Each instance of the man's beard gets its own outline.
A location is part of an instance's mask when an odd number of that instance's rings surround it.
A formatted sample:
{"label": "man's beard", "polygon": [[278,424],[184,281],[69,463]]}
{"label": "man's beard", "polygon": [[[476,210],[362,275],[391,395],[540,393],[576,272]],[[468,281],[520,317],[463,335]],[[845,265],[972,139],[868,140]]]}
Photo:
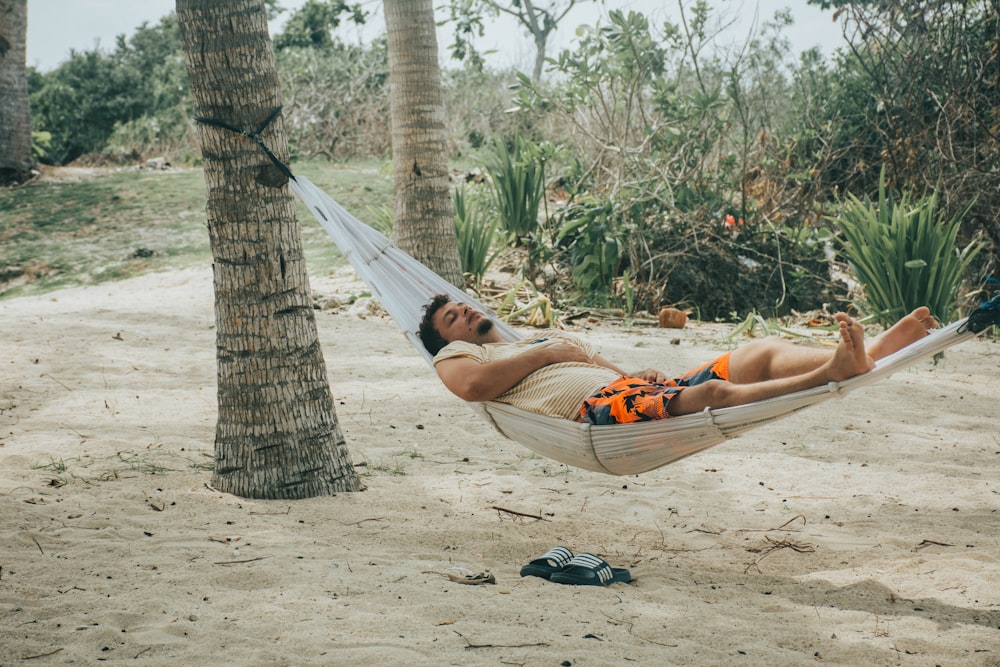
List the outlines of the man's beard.
{"label": "man's beard", "polygon": [[488,318],[483,318],[477,326],[476,330],[478,335],[483,336],[487,334],[492,330],[494,326],[494,322]]}

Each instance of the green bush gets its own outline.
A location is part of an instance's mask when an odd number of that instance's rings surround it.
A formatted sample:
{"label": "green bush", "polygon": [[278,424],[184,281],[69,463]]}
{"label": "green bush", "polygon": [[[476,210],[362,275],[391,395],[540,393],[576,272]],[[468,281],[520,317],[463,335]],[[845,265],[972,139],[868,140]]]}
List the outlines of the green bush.
{"label": "green bush", "polygon": [[291,150],[295,157],[324,157],[330,160],[341,160],[362,157],[386,157],[390,155],[391,141],[387,128],[389,112],[387,42],[381,37],[365,48],[336,41],[326,49],[288,47],[276,52],[276,63],[285,101],[282,115]]}
{"label": "green bush", "polygon": [[187,94],[187,79],[175,15],[171,13],[154,26],[143,24],[128,41],[120,35],[112,52],[95,49],[81,52],[71,51],[70,58],[50,73],[33,72],[29,79],[30,105],[33,129],[51,133],[51,143],[43,158],[56,164],[66,164],[87,153],[104,151],[106,142],[117,127],[143,117],[178,108]]}
{"label": "green bush", "polygon": [[839,216],[830,218],[839,224],[843,236],[841,244],[845,255],[864,289],[862,306],[882,324],[889,325],[918,306],[927,305],[933,316],[943,322],[952,321],[957,313],[958,295],[967,267],[982,247],[979,242],[972,242],[962,249],[957,248],[956,241],[961,221],[968,207],[948,220],[938,221],[936,193],[912,200],[905,191],[897,203],[886,190],[884,169],[879,184],[878,203],[874,204],[867,198],[863,201],[849,193]]}
{"label": "green bush", "polygon": [[621,275],[622,239],[626,234],[617,220],[614,203],[609,200],[594,200],[571,205],[562,214],[563,223],[557,238],[559,244],[569,249],[572,282],[586,300],[602,306],[608,305],[608,298],[611,294],[614,280]]}
{"label": "green bush", "polygon": [[133,154],[150,157],[157,156],[165,156],[173,160],[191,163],[200,156],[200,148],[191,118],[193,111],[180,104],[174,107],[162,110],[154,114],[147,114],[126,122],[116,123],[110,135],[102,148],[102,152],[114,154]]}
{"label": "green bush", "polygon": [[44,131],[32,131],[31,135],[32,147],[32,156],[37,160],[41,160],[46,154],[51,147],[52,137],[51,133]]}
{"label": "green bush", "polygon": [[474,193],[468,193],[464,185],[455,189],[453,196],[456,234],[463,271],[470,283],[478,287],[484,275],[498,254],[492,247],[496,236],[497,226],[493,212],[486,201]]}
{"label": "green bush", "polygon": [[836,302],[846,288],[832,281],[823,230],[800,224],[778,226],[751,220],[741,225],[724,217],[710,225],[690,223],[675,219],[663,221],[660,233],[650,234],[649,257],[640,266],[643,283],[639,303],[652,310],[666,304],[692,308],[702,320],[741,321],[752,312],[767,318],[775,318],[817,309]]}
{"label": "green bush", "polygon": [[538,216],[544,193],[544,167],[536,158],[529,143],[516,135],[510,144],[499,138],[494,140],[492,153],[486,158],[486,168],[492,184],[495,205],[504,228],[518,245],[527,245],[539,226]]}

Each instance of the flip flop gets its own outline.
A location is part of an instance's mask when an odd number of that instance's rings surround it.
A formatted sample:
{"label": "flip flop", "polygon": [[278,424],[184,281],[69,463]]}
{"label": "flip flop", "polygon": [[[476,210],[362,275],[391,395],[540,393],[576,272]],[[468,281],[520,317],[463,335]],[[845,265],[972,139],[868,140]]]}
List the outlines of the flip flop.
{"label": "flip flop", "polygon": [[622,568],[614,568],[597,556],[587,553],[575,555],[560,571],[551,575],[550,580],[556,583],[572,585],[583,585],[606,586],[616,583],[627,583],[631,581],[631,576],[629,570]]}
{"label": "flip flop", "polygon": [[573,558],[572,552],[561,546],[556,546],[538,558],[523,566],[520,571],[521,577],[530,576],[536,576],[545,579],[549,579],[553,574],[562,570]]}

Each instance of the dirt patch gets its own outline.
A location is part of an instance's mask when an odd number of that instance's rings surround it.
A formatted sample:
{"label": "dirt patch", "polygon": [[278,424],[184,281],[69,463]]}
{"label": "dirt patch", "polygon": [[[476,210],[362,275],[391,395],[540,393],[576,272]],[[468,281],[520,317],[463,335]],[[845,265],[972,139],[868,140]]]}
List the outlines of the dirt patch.
{"label": "dirt patch", "polygon": [[35,178],[36,182],[77,182],[85,180],[90,180],[111,173],[118,170],[105,167],[55,166],[39,165],[39,175]]}

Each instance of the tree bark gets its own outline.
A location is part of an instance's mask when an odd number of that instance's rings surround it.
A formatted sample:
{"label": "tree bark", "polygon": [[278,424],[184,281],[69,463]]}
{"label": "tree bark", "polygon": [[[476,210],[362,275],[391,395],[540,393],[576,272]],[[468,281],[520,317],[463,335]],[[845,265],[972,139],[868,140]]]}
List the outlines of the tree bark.
{"label": "tree bark", "polygon": [[[207,189],[208,229],[213,256],[218,372],[218,408],[213,485],[220,490],[245,497],[294,499],[361,489],[336,416],[317,333],[299,229],[285,176],[252,141],[225,129],[201,125],[200,136]],[[280,103],[277,77],[263,0],[177,0],[177,16],[197,115],[253,131]],[[260,133],[265,144],[286,164],[288,159],[287,142],[280,114]]]}
{"label": "tree bark", "polygon": [[14,184],[29,179],[35,163],[32,156],[31,128],[26,73],[27,0],[0,0],[0,184]]}
{"label": "tree bark", "polygon": [[399,247],[460,288],[464,283],[455,233],[454,216],[449,188],[443,103],[438,58],[438,49],[432,0],[385,0],[384,7],[388,43],[392,149],[394,176],[394,240]]}

